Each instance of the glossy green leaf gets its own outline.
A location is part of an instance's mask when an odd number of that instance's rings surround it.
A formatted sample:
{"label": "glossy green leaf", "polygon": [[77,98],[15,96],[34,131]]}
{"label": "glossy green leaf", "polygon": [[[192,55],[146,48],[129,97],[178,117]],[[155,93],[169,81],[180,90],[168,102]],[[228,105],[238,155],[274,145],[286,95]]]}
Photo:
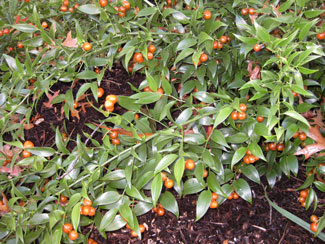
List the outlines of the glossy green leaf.
{"label": "glossy green leaf", "polygon": [[173,173],[174,173],[175,178],[178,185],[182,185],[180,183],[184,173],[185,165],[185,161],[183,157],[182,157],[178,159],[175,164]]}
{"label": "glossy green leaf", "polygon": [[178,217],[179,217],[179,211],[177,202],[173,194],[168,191],[167,191],[163,193],[160,198],[160,202],[164,208],[172,213]]}
{"label": "glossy green leaf", "polygon": [[161,175],[159,172],[154,178],[151,184],[151,194],[154,207],[157,203],[158,199],[159,199],[162,188],[162,180]]}
{"label": "glossy green leaf", "polygon": [[94,206],[100,205],[104,205],[111,204],[118,201],[118,199],[119,201],[121,196],[117,192],[113,191],[107,191],[99,196],[93,203]]}
{"label": "glossy green leaf", "polygon": [[80,219],[80,208],[81,204],[80,202],[78,203],[73,207],[71,215],[72,224],[75,230],[77,230],[79,225]]}
{"label": "glossy green leaf", "polygon": [[77,8],[80,11],[86,14],[93,15],[101,14],[100,13],[100,8],[98,7],[94,4],[83,4]]}
{"label": "glossy green leaf", "polygon": [[232,158],[231,164],[231,168],[233,168],[233,166],[237,163],[245,156],[247,149],[246,147],[240,147],[240,148],[236,150]]}
{"label": "glossy green leaf", "polygon": [[236,193],[242,198],[252,204],[252,196],[251,189],[248,183],[243,179],[238,179],[233,182],[233,186]]}
{"label": "glossy green leaf", "polygon": [[155,168],[154,174],[156,174],[167,168],[170,164],[174,162],[178,156],[179,155],[173,154],[169,154],[165,156],[159,161],[159,162]]}
{"label": "glossy green leaf", "polygon": [[56,130],[55,142],[57,147],[59,151],[65,154],[69,154],[70,152],[67,150],[65,144],[64,146],[62,135],[60,131],[59,132],[59,127],[57,127]]}
{"label": "glossy green leaf", "polygon": [[201,192],[198,198],[196,206],[196,217],[195,221],[197,221],[203,217],[209,208],[212,198],[212,193],[209,191],[206,190]]}

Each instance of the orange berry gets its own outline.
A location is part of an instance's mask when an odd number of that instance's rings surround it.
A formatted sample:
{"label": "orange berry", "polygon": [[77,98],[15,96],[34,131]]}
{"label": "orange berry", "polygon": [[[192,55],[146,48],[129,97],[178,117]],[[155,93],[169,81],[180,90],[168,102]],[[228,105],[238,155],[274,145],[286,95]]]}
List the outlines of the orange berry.
{"label": "orange berry", "polygon": [[233,199],[238,199],[239,197],[239,195],[235,192],[233,195]]}
{"label": "orange berry", "polygon": [[114,105],[116,103],[118,99],[116,95],[109,95],[107,96],[106,97],[106,102],[108,100],[112,102]]}
{"label": "orange berry", "polygon": [[221,44],[222,43],[226,43],[227,41],[227,36],[221,36],[220,39]]}
{"label": "orange berry", "polygon": [[144,62],[143,55],[139,52],[137,53],[135,53],[134,56],[134,60],[139,63],[143,63]]}
{"label": "orange berry", "polygon": [[73,230],[69,232],[69,239],[73,241],[77,239],[79,235],[75,230]]}
{"label": "orange berry", "polygon": [[92,205],[92,201],[88,199],[84,198],[86,199],[83,199],[83,205],[86,206],[91,206]]}
{"label": "orange berry", "polygon": [[247,108],[246,104],[240,104],[239,106],[241,111],[244,112],[248,109]]}
{"label": "orange berry", "polygon": [[23,147],[24,145],[25,150],[26,148],[30,148],[34,147],[34,143],[28,140],[29,141],[25,141]]}
{"label": "orange berry", "polygon": [[206,21],[207,20],[211,18],[211,12],[209,10],[205,10],[203,13],[203,17]]}
{"label": "orange berry", "polygon": [[89,215],[90,210],[90,206],[83,206],[82,211],[82,213],[80,214],[85,215]]}
{"label": "orange berry", "polygon": [[209,207],[212,208],[217,208],[218,206],[218,202],[217,201],[213,199],[210,204]]}
{"label": "orange berry", "polygon": [[245,112],[242,112],[238,113],[238,119],[240,120],[244,120],[246,117],[247,116]]}
{"label": "orange berry", "polygon": [[153,58],[154,57],[152,52],[148,52],[147,54],[147,58],[148,60],[152,60]]}
{"label": "orange berry", "polygon": [[234,193],[231,193],[228,197],[227,199],[229,200],[233,199],[234,195]]}
{"label": "orange berry", "polygon": [[303,190],[300,192],[300,196],[304,198],[306,198],[308,195],[308,191],[307,190]]}
{"label": "orange berry", "polygon": [[212,194],[212,198],[213,200],[217,200],[218,198],[218,194],[214,192]]}
{"label": "orange berry", "polygon": [[108,3],[108,1],[106,0],[100,0],[99,2],[101,7],[105,7]]}
{"label": "orange berry", "polygon": [[60,201],[61,203],[65,203],[69,200],[68,199],[65,195],[61,195],[60,197]]}
{"label": "orange berry", "polygon": [[111,131],[111,134],[110,132],[109,136],[111,139],[116,139],[118,136],[118,132],[116,131]]}
{"label": "orange berry", "polygon": [[25,150],[24,149],[23,153],[22,153],[24,158],[27,158],[31,156],[31,153],[29,151]]}
{"label": "orange berry", "polygon": [[131,236],[134,237],[138,237],[137,233],[136,232],[132,230],[131,232]]}
{"label": "orange berry", "polygon": [[83,45],[83,49],[86,51],[90,51],[92,47],[92,46],[89,42],[85,42]]}
{"label": "orange berry", "polygon": [[161,172],[162,181],[166,181],[167,179],[168,178],[166,173],[165,172]]}
{"label": "orange berry", "polygon": [[68,232],[72,231],[73,227],[71,223],[67,223],[63,225],[62,229],[64,233],[70,233]]}
{"label": "orange berry", "polygon": [[200,57],[200,61],[202,62],[206,62],[208,59],[208,55],[204,53],[202,53]]}
{"label": "orange berry", "polygon": [[69,6],[69,1],[68,0],[64,0],[62,5],[65,6]]}
{"label": "orange berry", "polygon": [[165,212],[164,208],[159,207],[157,210],[157,211],[158,216],[162,216],[166,213]]}
{"label": "orange berry", "polygon": [[151,45],[148,46],[148,51],[152,53],[154,53],[156,51],[156,47],[155,46],[151,44]]}
{"label": "orange berry", "polygon": [[104,95],[104,89],[100,87],[99,86],[97,93],[97,97],[100,98]]}
{"label": "orange berry", "polygon": [[89,211],[88,216],[94,216],[96,212],[96,209],[94,207],[90,207]]}
{"label": "orange berry", "polygon": [[310,228],[313,232],[317,232],[317,230],[318,224],[316,223],[312,223],[310,224]]}
{"label": "orange berry", "polygon": [[117,137],[116,139],[112,139],[112,144],[115,145],[120,145],[121,142],[120,141]]}
{"label": "orange berry", "polygon": [[261,123],[262,122],[264,121],[264,117],[260,116],[257,116],[256,120]]}
{"label": "orange berry", "polygon": [[203,172],[203,176],[205,179],[208,175],[208,172],[205,168]]}
{"label": "orange berry", "polygon": [[234,120],[237,120],[238,118],[238,112],[237,111],[233,111],[231,114],[231,118]]}
{"label": "orange berry", "polygon": [[303,141],[306,140],[307,137],[305,133],[303,132],[301,132],[301,134],[300,132],[298,136],[299,140]]}
{"label": "orange berry", "polygon": [[254,15],[255,13],[255,9],[254,8],[250,8],[249,7],[248,12],[250,15]]}
{"label": "orange berry", "polygon": [[185,168],[189,170],[191,170],[195,168],[195,162],[191,159],[187,159],[189,160],[186,160],[185,164]]}
{"label": "orange berry", "polygon": [[313,223],[317,223],[318,221],[318,217],[315,215],[311,215],[310,217],[310,221]]}
{"label": "orange berry", "polygon": [[139,229],[141,233],[145,232],[146,229],[144,225],[140,224],[139,227]]}
{"label": "orange berry", "polygon": [[164,183],[165,187],[168,189],[172,188],[174,185],[174,183],[172,179],[167,179]]}
{"label": "orange berry", "polygon": [[64,6],[64,5],[60,7],[60,9],[62,12],[66,12],[68,10],[67,6]]}
{"label": "orange berry", "polygon": [[248,13],[248,9],[247,8],[243,8],[241,11],[242,16],[243,15],[247,15]]}

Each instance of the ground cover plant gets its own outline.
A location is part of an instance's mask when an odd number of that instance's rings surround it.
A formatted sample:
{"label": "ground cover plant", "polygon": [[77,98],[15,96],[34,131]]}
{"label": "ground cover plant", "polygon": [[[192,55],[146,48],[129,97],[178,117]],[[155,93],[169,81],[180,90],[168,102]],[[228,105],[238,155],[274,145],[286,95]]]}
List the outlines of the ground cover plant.
{"label": "ground cover plant", "polygon": [[[171,214],[181,222],[183,203],[193,201],[194,219],[198,225],[213,213],[222,214],[223,206],[238,199],[243,206],[254,206],[256,191],[269,206],[308,231],[309,241],[325,240],[324,229],[325,153],[324,125],[325,79],[324,74],[325,4],[318,1],[299,0],[275,1],[222,1],[184,0],[154,1],[126,0],[122,1],[0,0],[0,68],[1,80],[0,105],[1,152],[0,181],[0,235],[2,243],[60,243],[109,243],[110,232],[128,228],[127,235],[135,242],[151,229],[148,224],[140,221],[147,216],[155,217]],[[294,184],[294,201],[311,214],[306,219],[301,212],[292,214],[273,201],[272,188],[284,181],[291,182],[297,179],[300,185]],[[194,239],[203,243],[204,231]],[[258,184],[263,190],[254,190]]]}

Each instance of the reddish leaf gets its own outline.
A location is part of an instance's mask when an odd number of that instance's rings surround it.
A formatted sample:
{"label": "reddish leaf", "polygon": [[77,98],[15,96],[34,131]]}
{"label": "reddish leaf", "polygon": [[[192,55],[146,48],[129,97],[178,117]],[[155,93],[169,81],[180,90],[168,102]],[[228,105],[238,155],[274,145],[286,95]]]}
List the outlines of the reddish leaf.
{"label": "reddish leaf", "polygon": [[59,95],[59,91],[56,91],[52,96],[49,92],[48,95],[47,94],[49,101],[47,102],[43,102],[43,105],[48,108],[52,108],[53,106],[51,103],[54,98]]}
{"label": "reddish leaf", "polygon": [[12,166],[14,167],[11,169],[7,167],[3,166],[1,167],[0,168],[0,173],[9,173],[9,175],[15,176],[19,176],[21,172],[21,171],[20,167],[16,166]]}
{"label": "reddish leaf", "polygon": [[4,193],[2,192],[1,191],[2,197],[2,199],[3,205],[0,205],[0,215],[2,215],[10,212],[10,210],[8,206],[8,201]]}
{"label": "reddish leaf", "polygon": [[72,38],[71,31],[69,31],[66,38],[63,42],[62,45],[63,45],[67,47],[77,48],[78,47],[77,42],[77,38]]}
{"label": "reddish leaf", "polygon": [[260,66],[257,64],[256,63],[254,69],[252,69],[253,65],[253,61],[249,61],[249,63],[247,69],[249,73],[250,80],[260,79]]}
{"label": "reddish leaf", "polygon": [[319,125],[315,125],[317,126],[311,127],[309,128],[308,133],[307,132],[308,137],[312,138],[316,143],[309,145],[295,153],[294,155],[305,155],[306,160],[307,159],[314,154],[323,150],[325,150],[325,139],[321,134]]}

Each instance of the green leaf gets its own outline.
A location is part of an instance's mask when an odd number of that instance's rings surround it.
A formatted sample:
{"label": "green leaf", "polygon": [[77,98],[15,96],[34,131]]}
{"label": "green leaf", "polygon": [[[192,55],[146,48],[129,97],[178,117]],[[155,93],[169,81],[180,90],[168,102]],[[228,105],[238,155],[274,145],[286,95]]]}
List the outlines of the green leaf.
{"label": "green leaf", "polygon": [[216,143],[226,147],[229,147],[223,134],[220,130],[213,130],[213,131],[211,135],[211,139]]}
{"label": "green leaf", "polygon": [[78,98],[84,94],[91,86],[93,84],[89,83],[84,83],[79,89],[76,96],[76,100],[78,100]]}
{"label": "green leaf", "polygon": [[260,176],[258,172],[254,166],[252,165],[245,165],[245,166],[240,168],[242,172],[246,177],[255,182],[258,184],[260,184]]}
{"label": "green leaf", "polygon": [[208,103],[209,103],[209,104],[214,102],[214,100],[212,96],[207,92],[203,91],[198,91],[200,92],[196,92],[192,95],[194,95],[194,97],[203,102]]}
{"label": "green leaf", "polygon": [[248,148],[252,154],[260,158],[261,160],[262,158],[265,162],[266,160],[263,154],[262,150],[259,145],[255,142],[251,142],[248,147]]}
{"label": "green leaf", "polygon": [[198,44],[199,45],[206,41],[207,40],[213,40],[213,38],[206,33],[202,31],[201,31],[199,35],[199,39]]}
{"label": "green leaf", "polygon": [[34,225],[39,225],[47,223],[49,220],[49,214],[44,213],[40,214],[42,213],[36,213],[36,215],[35,213],[29,221],[29,224]]}
{"label": "green leaf", "polygon": [[188,108],[183,111],[181,113],[178,117],[175,122],[177,124],[181,124],[187,121],[192,115],[192,109],[190,108]]}
{"label": "green leaf", "polygon": [[196,178],[191,178],[189,179],[184,183],[183,188],[183,194],[193,194],[199,192],[205,188],[200,184]]}
{"label": "green leaf", "polygon": [[183,157],[182,157],[180,158],[176,161],[174,168],[174,171],[173,171],[176,181],[179,186],[182,184],[180,183],[184,173],[185,165],[185,161]]}
{"label": "green leaf", "polygon": [[3,55],[3,56],[5,59],[8,65],[8,67],[14,71],[17,71],[18,69],[17,65],[16,64],[16,60],[12,57],[8,55],[4,54]]}
{"label": "green leaf", "polygon": [[80,193],[76,193],[74,194],[70,197],[68,205],[66,206],[66,210],[69,211],[79,202],[81,198],[81,194]]}
{"label": "green leaf", "polygon": [[316,18],[315,20],[307,22],[308,23],[304,23],[299,33],[299,40],[302,41],[308,34],[312,26],[314,26],[317,22],[318,21]]}
{"label": "green leaf", "polygon": [[198,198],[196,206],[196,217],[195,221],[197,221],[203,217],[209,208],[212,198],[212,194],[210,191],[206,190],[201,192]]}
{"label": "green leaf", "polygon": [[183,50],[190,47],[194,46],[197,43],[196,39],[192,38],[186,38],[179,42],[176,48],[177,51]]}
{"label": "green leaf", "polygon": [[158,85],[158,82],[153,78],[155,77],[151,76],[146,70],[146,79],[148,83],[151,90],[156,91],[157,91],[159,83]]}
{"label": "green leaf", "polygon": [[138,12],[137,17],[141,17],[151,15],[153,15],[159,10],[155,7],[147,7],[145,8],[144,8]]}
{"label": "green leaf", "polygon": [[126,221],[133,230],[135,227],[135,222],[134,220],[132,211],[128,204],[129,203],[125,203],[121,205],[119,209],[120,215],[121,213],[122,218],[126,219]]}
{"label": "green leaf", "polygon": [[284,2],[280,5],[280,6],[278,10],[278,11],[282,13],[283,12],[284,12],[289,9],[294,2],[296,0],[288,0]]}
{"label": "green leaf", "polygon": [[156,92],[141,92],[131,96],[130,98],[135,99],[137,99],[136,104],[149,104],[157,101],[161,98],[161,94],[160,94]]}
{"label": "green leaf", "polygon": [[121,199],[119,198],[121,197],[118,192],[112,191],[107,191],[99,196],[93,203],[94,206],[100,205],[104,205],[111,204],[116,202]]}
{"label": "green leaf", "polygon": [[210,172],[207,178],[207,182],[210,189],[211,190],[216,193],[225,197],[227,197],[227,196],[221,187],[218,181],[217,182],[217,178],[216,175],[212,172]]}
{"label": "green leaf", "polygon": [[216,117],[214,123],[213,129],[215,128],[221,123],[228,118],[228,116],[232,113],[233,109],[232,107],[228,106],[224,106],[219,112]]}
{"label": "green leaf", "polygon": [[87,14],[92,15],[100,14],[100,8],[98,7],[94,4],[84,4],[77,8],[77,9],[82,12]]}
{"label": "green leaf", "polygon": [[156,173],[160,172],[166,168],[172,163],[175,161],[178,156],[179,155],[173,154],[168,154],[170,155],[165,155],[159,162],[155,168],[154,174],[158,174]]}
{"label": "green leaf", "polygon": [[184,137],[184,142],[189,144],[196,145],[200,145],[204,143],[206,141],[204,136],[201,134],[196,133],[192,134],[189,134],[185,136]]}
{"label": "green leaf", "polygon": [[80,208],[81,204],[80,202],[78,203],[73,207],[71,215],[72,224],[75,230],[77,230],[79,225],[80,219]]}
{"label": "green leaf", "polygon": [[[96,79],[97,77],[97,73],[93,71],[89,70],[85,70],[87,71],[84,71],[80,73],[79,72],[76,76],[76,78],[81,79]],[[86,85],[85,83],[84,85]]]}
{"label": "green leaf", "polygon": [[284,114],[289,116],[305,124],[309,127],[309,123],[308,122],[303,116],[296,112],[297,111],[291,110],[290,112],[290,110],[284,113]]}
{"label": "green leaf", "polygon": [[131,111],[139,111],[141,106],[141,105],[135,103],[136,101],[136,100],[129,98],[131,97],[125,96],[118,96],[118,104],[124,108]]}
{"label": "green leaf", "polygon": [[56,152],[57,151],[52,148],[48,147],[35,147],[31,148],[25,149],[35,155],[43,157],[48,157],[54,155]]}
{"label": "green leaf", "polygon": [[38,30],[35,26],[27,24],[17,24],[12,26],[13,28],[18,30],[19,31],[27,33],[33,33]]}
{"label": "green leaf", "polygon": [[323,192],[325,192],[325,184],[323,182],[319,181],[315,181],[313,182],[317,189]]}
{"label": "green leaf", "polygon": [[179,210],[177,202],[173,194],[168,191],[167,191],[163,193],[160,198],[160,202],[164,208],[172,213],[178,217],[179,217]]}
{"label": "green leaf", "polygon": [[265,43],[267,43],[271,42],[271,37],[268,31],[263,27],[259,25],[258,24],[256,20],[254,23],[256,30],[257,37]]}
{"label": "green leaf", "polygon": [[157,203],[158,199],[159,199],[162,188],[162,180],[161,175],[159,172],[154,178],[151,184],[151,194],[154,207]]}
{"label": "green leaf", "polygon": [[56,128],[56,133],[55,142],[57,147],[59,151],[65,154],[69,154],[70,153],[65,146],[63,142],[63,140],[61,132],[59,131],[59,127]]}
{"label": "green leaf", "polygon": [[182,50],[180,54],[178,54],[176,60],[175,58],[174,66],[180,61],[192,54],[194,53],[194,49],[190,48],[185,48],[187,49]]}
{"label": "green leaf", "polygon": [[233,182],[233,186],[235,190],[236,193],[242,198],[252,204],[252,196],[250,187],[248,183],[243,179],[238,179]]}
{"label": "green leaf", "polygon": [[231,163],[231,169],[232,169],[234,165],[240,161],[244,156],[246,154],[247,148],[245,147],[239,147],[241,148],[237,149],[233,156]]}
{"label": "green leaf", "polygon": [[317,16],[323,14],[321,13],[325,13],[325,10],[315,9],[310,9],[312,10],[308,10],[304,12],[304,15],[308,18],[313,18]]}

